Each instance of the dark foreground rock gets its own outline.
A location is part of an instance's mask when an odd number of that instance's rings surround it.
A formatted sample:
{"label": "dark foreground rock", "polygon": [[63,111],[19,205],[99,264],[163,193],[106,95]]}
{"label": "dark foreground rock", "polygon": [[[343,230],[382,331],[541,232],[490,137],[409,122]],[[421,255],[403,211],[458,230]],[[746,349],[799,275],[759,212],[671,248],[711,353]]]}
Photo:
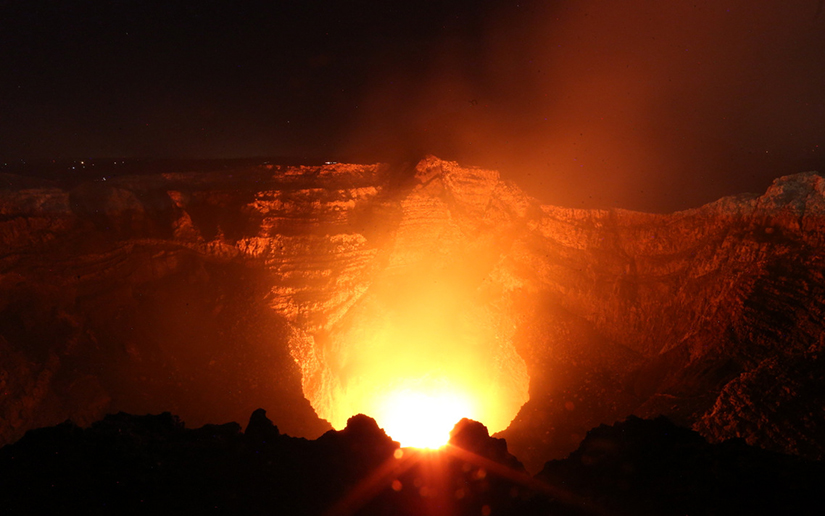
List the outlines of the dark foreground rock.
{"label": "dark foreground rock", "polygon": [[697,433],[674,425],[664,417],[647,421],[633,416],[612,426],[603,425],[590,431],[577,450],[566,459],[548,462],[536,478],[549,484],[562,486],[580,497],[601,505],[610,512],[616,514],[813,514],[821,511],[822,493],[821,488],[825,473],[823,462],[808,462],[797,457],[773,453],[747,445],[743,439],[734,439],[711,445]]}
{"label": "dark foreground rock", "polygon": [[617,514],[817,514],[825,472],[823,464],[767,452],[738,441],[710,445],[695,432],[677,427],[663,418],[650,421],[636,418],[592,430],[578,449],[565,460],[548,462],[541,473],[531,478],[501,439],[491,438],[483,425],[465,419],[454,428],[450,445],[438,452],[401,449],[368,416],[354,416],[343,431],[330,431],[314,441],[282,435],[261,409],[254,412],[244,433],[236,422],[188,429],[172,414],[137,416],[122,413],[110,415],[85,430],[69,422],[57,426],[29,431],[22,440],[0,449],[0,506],[5,514],[303,514],[428,515],[551,514],[562,515]]}

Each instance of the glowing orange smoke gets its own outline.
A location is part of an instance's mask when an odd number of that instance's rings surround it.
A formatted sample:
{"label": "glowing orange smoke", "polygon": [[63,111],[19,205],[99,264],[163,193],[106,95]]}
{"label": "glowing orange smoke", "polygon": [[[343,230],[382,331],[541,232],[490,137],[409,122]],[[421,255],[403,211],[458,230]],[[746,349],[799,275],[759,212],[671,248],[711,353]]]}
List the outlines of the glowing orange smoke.
{"label": "glowing orange smoke", "polygon": [[415,186],[397,205],[402,218],[390,220],[391,238],[379,248],[371,266],[358,274],[370,275],[362,291],[347,288],[356,269],[346,270],[318,281],[334,281],[333,288],[340,288],[340,299],[316,305],[324,323],[293,339],[290,352],[301,368],[303,392],[319,416],[342,430],[351,416],[361,413],[375,418],[379,426],[404,446],[437,447],[446,442],[451,428],[464,417],[481,422],[493,433],[506,429],[528,398],[529,378],[526,365],[513,344],[519,318],[515,308],[524,286],[507,258],[512,243],[510,216],[497,209],[492,199],[499,177],[495,171],[463,168],[430,156],[416,166]]}
{"label": "glowing orange smoke", "polygon": [[329,421],[335,429],[342,429],[351,415],[362,413],[373,417],[389,436],[406,446],[436,448],[447,443],[452,427],[464,417],[483,422],[492,433],[505,429],[528,398],[529,378],[523,361],[512,345],[513,319],[505,310],[480,303],[478,296],[459,281],[428,275],[423,280],[420,275],[405,283],[395,279],[385,290],[376,289],[351,310],[339,331],[326,335],[327,340],[313,343],[315,369],[304,374],[304,391],[319,416]]}

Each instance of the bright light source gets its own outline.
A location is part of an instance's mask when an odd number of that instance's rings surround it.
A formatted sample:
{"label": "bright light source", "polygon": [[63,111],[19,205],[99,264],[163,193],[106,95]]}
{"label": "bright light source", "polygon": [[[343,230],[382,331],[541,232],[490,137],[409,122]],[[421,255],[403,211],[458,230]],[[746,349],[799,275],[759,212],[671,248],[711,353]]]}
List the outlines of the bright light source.
{"label": "bright light source", "polygon": [[437,449],[449,442],[450,432],[456,423],[464,417],[472,418],[471,404],[463,397],[455,393],[443,392],[426,393],[408,390],[402,390],[388,394],[374,416],[388,435],[405,447]]}

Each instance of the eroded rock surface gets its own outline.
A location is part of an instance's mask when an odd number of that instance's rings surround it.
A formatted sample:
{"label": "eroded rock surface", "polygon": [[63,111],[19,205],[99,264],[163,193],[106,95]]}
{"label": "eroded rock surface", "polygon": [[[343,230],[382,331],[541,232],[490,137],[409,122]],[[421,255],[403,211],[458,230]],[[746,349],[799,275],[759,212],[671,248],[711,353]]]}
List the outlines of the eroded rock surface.
{"label": "eroded rock surface", "polygon": [[821,458],[825,415],[821,369],[825,299],[825,178],[814,172],[778,178],[764,195],[736,195],[696,209],[664,215],[615,210],[580,210],[542,205],[492,171],[465,167],[430,157],[411,168],[341,164],[313,167],[248,167],[227,173],[171,173],[116,177],[66,186],[59,182],[10,180],[0,184],[0,421],[1,442],[17,440],[26,429],[63,421],[90,422],[111,411],[153,412],[172,410],[194,424],[241,418],[256,406],[267,406],[271,417],[288,433],[313,437],[327,429],[304,400],[334,400],[351,366],[345,351],[396,290],[427,294],[421,285],[404,279],[423,274],[452,285],[459,326],[494,337],[477,339],[498,365],[482,373],[511,380],[512,397],[529,381],[529,399],[505,433],[513,452],[534,472],[547,458],[562,457],[575,448],[590,427],[627,417],[665,415],[715,441],[739,436],[763,448]]}

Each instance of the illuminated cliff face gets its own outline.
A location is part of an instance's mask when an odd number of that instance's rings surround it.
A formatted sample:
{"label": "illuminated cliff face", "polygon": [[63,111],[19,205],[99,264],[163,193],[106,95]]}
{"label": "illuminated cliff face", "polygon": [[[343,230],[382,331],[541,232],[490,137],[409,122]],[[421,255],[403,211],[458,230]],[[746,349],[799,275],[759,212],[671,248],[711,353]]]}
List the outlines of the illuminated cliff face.
{"label": "illuminated cliff face", "polygon": [[284,433],[314,438],[358,412],[367,412],[403,444],[433,445],[410,439],[446,428],[463,416],[476,418],[508,440],[508,446],[534,470],[546,459],[568,455],[591,427],[633,415],[666,415],[718,440],[738,436],[767,448],[821,458],[825,342],[825,178],[813,172],[778,178],[763,196],[733,196],[696,209],[665,215],[616,210],[582,210],[540,205],[493,172],[428,157],[413,169],[380,165],[260,166],[227,173],[176,173],[110,176],[107,181],[8,188],[0,184],[0,321],[0,388],[0,444],[21,437],[26,430],[63,421],[90,422],[120,410],[137,413],[173,411],[193,425],[244,418],[257,407],[265,407]]}
{"label": "illuminated cliff face", "polygon": [[[292,354],[302,369],[304,393],[319,415],[339,430],[353,414],[371,414],[388,433],[404,445],[431,447],[445,443],[454,424],[465,417],[481,421],[494,432],[505,429],[528,398],[529,379],[524,362],[511,343],[515,327],[508,299],[514,284],[505,284],[500,277],[511,219],[490,216],[494,172],[456,167],[444,171],[442,161],[420,163],[414,187],[402,198],[391,201],[399,212],[381,252],[370,248],[369,241],[360,241],[335,281],[350,287],[338,291],[339,298],[288,312],[296,320],[313,321],[317,326],[306,325],[293,341]],[[293,308],[294,294],[277,304]]]}

